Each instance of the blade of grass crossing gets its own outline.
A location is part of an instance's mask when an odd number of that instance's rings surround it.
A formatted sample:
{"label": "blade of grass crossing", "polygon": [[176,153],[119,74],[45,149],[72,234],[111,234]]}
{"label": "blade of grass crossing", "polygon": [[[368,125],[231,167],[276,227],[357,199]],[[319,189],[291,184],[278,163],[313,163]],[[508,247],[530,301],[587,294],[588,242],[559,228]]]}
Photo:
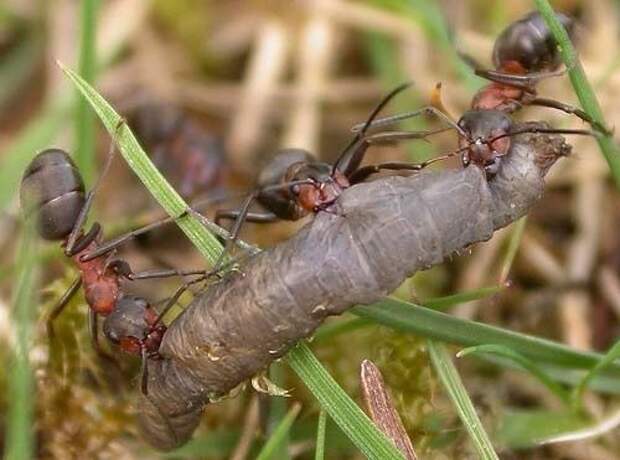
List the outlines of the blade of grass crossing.
{"label": "blade of grass crossing", "polygon": [[363,454],[373,460],[387,460],[396,459],[403,460],[402,455],[385,436],[380,432],[366,415],[346,394],[338,385],[312,353],[304,342],[300,342],[297,346],[290,351],[287,358],[289,364],[319,401],[323,408]]}
{"label": "blade of grass crossing", "polygon": [[479,346],[471,347],[464,349],[456,354],[460,358],[472,354],[486,353],[498,355],[508,359],[516,363],[535,377],[542,383],[552,392],[566,404],[570,404],[570,394],[563,388],[555,382],[546,374],[542,368],[538,366],[532,361],[524,357],[520,354],[509,348],[503,346],[493,345],[481,345]]}
{"label": "blade of grass crossing", "polygon": [[[553,341],[548,340],[477,322],[465,320],[440,312],[392,298],[386,298],[374,305],[354,307],[351,311],[358,316],[371,319],[379,323],[398,330],[416,334],[427,338],[465,346],[471,346],[487,344],[503,345],[534,361],[553,364],[557,366],[580,369],[589,369],[602,359],[602,354],[579,351]],[[620,379],[620,363],[612,363],[608,368],[608,374]]]}
{"label": "blade of grass crossing", "polygon": [[593,378],[598,374],[599,374],[607,367],[620,358],[620,339],[610,348],[606,354],[583,378],[575,388],[572,396],[573,408],[577,410],[581,408],[582,401],[584,392]]}
{"label": "blade of grass crossing", "polygon": [[[75,114],[76,144],[75,158],[78,167],[84,179],[86,184],[92,184],[95,173],[95,115],[90,109],[87,101],[83,98],[77,98],[77,109]],[[80,39],[79,74],[84,81],[92,85],[95,79],[97,58],[96,53],[96,43],[97,15],[99,7],[99,0],[82,0],[80,12],[81,34]]]}
{"label": "blade of grass crossing", "polygon": [[448,393],[455,407],[460,418],[469,434],[476,449],[481,459],[488,460],[499,459],[481,422],[453,363],[445,348],[442,344],[431,341],[428,341],[428,346],[431,358],[434,368]]}
{"label": "blade of grass crossing", "polygon": [[[287,398],[281,397],[271,397],[269,403],[269,411],[267,425],[267,434],[274,435],[276,430],[286,416],[287,412]],[[269,378],[277,387],[284,388],[285,366],[278,362],[271,364],[269,371]],[[289,449],[290,437],[287,431],[272,455],[279,460],[290,460]]]}
{"label": "blade of grass crossing", "polygon": [[527,217],[521,217],[513,226],[512,233],[510,237],[508,246],[504,260],[502,264],[499,281],[499,284],[504,284],[508,278],[513,263],[519,248],[519,247],[527,221]]}
{"label": "blade of grass crossing", "polygon": [[315,448],[315,460],[324,460],[325,452],[325,437],[326,429],[327,415],[324,409],[321,409],[319,414],[317,428],[317,432]]}
{"label": "blade of grass crossing", "polygon": [[[594,92],[587,78],[567,32],[556,17],[553,9],[547,0],[534,0],[535,4],[551,31],[559,46],[561,55],[568,70],[569,77],[573,87],[583,109],[591,116],[593,120],[604,126],[609,126],[605,122],[601,108]],[[620,153],[617,146],[610,136],[599,136],[597,142],[608,164],[617,187],[620,187]]]}
{"label": "blade of grass crossing", "polygon": [[301,409],[301,404],[295,404],[281,421],[274,431],[272,435],[265,444],[256,458],[259,460],[280,459],[276,455],[280,447],[288,438],[289,432],[293,423],[297,417]]}
{"label": "blade of grass crossing", "polygon": [[467,291],[447,296],[427,299],[421,302],[426,307],[439,310],[447,309],[458,304],[475,300],[479,300],[496,294],[500,292],[504,289],[504,286],[492,286],[480,288],[475,290]]}
{"label": "blade of grass crossing", "polygon": [[35,384],[28,357],[29,343],[34,315],[35,300],[34,296],[36,280],[35,265],[34,230],[33,225],[25,225],[19,250],[17,254],[17,281],[12,300],[12,317],[16,335],[16,342],[8,385],[8,398],[9,404],[7,418],[7,423],[5,459],[10,460],[17,460],[33,458],[35,447],[35,440],[33,426]]}

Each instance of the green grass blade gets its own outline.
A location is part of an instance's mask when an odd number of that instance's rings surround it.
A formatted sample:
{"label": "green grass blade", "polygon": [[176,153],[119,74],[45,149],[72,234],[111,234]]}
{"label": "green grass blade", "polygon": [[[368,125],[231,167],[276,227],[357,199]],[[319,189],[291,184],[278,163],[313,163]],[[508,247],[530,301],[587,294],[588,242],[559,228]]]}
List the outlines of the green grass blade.
{"label": "green grass blade", "polygon": [[313,339],[317,341],[322,340],[327,340],[341,334],[351,332],[375,324],[373,321],[363,318],[348,318],[346,319],[340,319],[321,326],[313,336]]}
{"label": "green grass blade", "polygon": [[36,391],[34,379],[28,357],[36,304],[34,295],[36,282],[35,263],[35,246],[33,225],[26,225],[22,234],[22,239],[17,255],[17,276],[12,301],[12,318],[15,329],[16,341],[12,364],[8,373],[8,398],[9,402],[5,440],[5,460],[17,460],[33,458],[35,450],[34,422],[33,417]]}
{"label": "green grass blade", "polygon": [[[77,98],[77,109],[75,115],[76,143],[75,160],[86,184],[92,184],[95,176],[95,117],[88,104],[84,98]],[[81,78],[86,82],[92,85],[95,79],[97,59],[96,51],[97,14],[100,0],[81,0],[80,19],[80,51],[78,67]]]}
{"label": "green grass blade", "polygon": [[[275,431],[287,414],[287,399],[283,397],[271,397],[269,403],[269,407],[267,425],[267,435],[271,436]],[[269,380],[279,388],[285,388],[285,365],[276,361],[269,367]],[[278,460],[290,460],[289,450],[290,438],[286,433],[284,438],[278,445],[274,455]]]}
{"label": "green grass blade", "polygon": [[[123,120],[105,100],[102,96],[74,72],[65,68],[61,64],[62,69],[95,111],[108,131],[115,139],[122,155],[131,168],[158,202],[170,216],[180,216],[189,208],[181,197],[165,179],[148,157],[127,125],[121,124]],[[177,220],[178,225],[208,261],[212,265],[216,262],[222,248],[219,242],[200,222],[190,215],[185,215]]]}
{"label": "green grass blade", "polygon": [[570,394],[563,388],[559,385],[549,376],[537,364],[511,349],[500,345],[482,345],[466,348],[457,353],[458,358],[473,354],[493,354],[501,356],[510,360],[516,363],[535,377],[552,392],[566,404],[570,404]]}
{"label": "green grass blade", "polygon": [[[526,357],[537,362],[551,363],[558,366],[581,369],[589,369],[602,359],[602,355],[596,353],[579,351],[552,341],[477,322],[465,320],[440,312],[392,298],[387,298],[371,306],[357,306],[352,309],[353,313],[401,331],[412,333],[428,338],[464,346],[473,346],[487,344],[494,344],[506,346]],[[620,363],[614,363],[609,366],[608,371],[613,371],[613,376],[620,377]]]}
{"label": "green grass blade", "polygon": [[[573,387],[577,386],[587,372],[582,369],[572,369],[545,363],[537,363],[538,366],[551,378],[555,381]],[[593,390],[602,393],[613,395],[620,395],[620,375],[599,375],[594,377],[589,386]],[[479,359],[498,366],[522,372],[526,372],[523,368],[517,365],[513,361],[494,355],[478,355]]]}
{"label": "green grass blade", "polygon": [[455,407],[460,418],[469,434],[476,449],[481,459],[499,459],[469,397],[465,388],[451,359],[443,345],[429,340],[428,346],[431,358],[434,368],[448,393]]}
{"label": "green grass blade", "polygon": [[466,302],[483,299],[501,292],[505,288],[502,286],[491,286],[447,296],[427,299],[421,302],[423,306],[434,309],[442,310]]}
{"label": "green grass blade", "polygon": [[534,447],[546,439],[550,439],[563,433],[569,432],[583,428],[587,426],[586,421],[569,410],[561,411],[551,411],[536,409],[512,409],[508,408],[501,418],[497,434],[497,440],[504,446],[510,448],[523,448]]}
{"label": "green grass blade", "polygon": [[319,401],[322,407],[363,454],[371,460],[385,460],[396,459],[403,460],[402,455],[356,404],[352,401],[311,352],[304,342],[300,342],[297,346],[290,351],[287,357],[289,364]]}
{"label": "green grass blade", "polygon": [[508,278],[513,263],[519,248],[527,221],[527,216],[524,216],[516,222],[513,226],[506,254],[502,263],[502,267],[500,273],[499,283],[504,284]]}
{"label": "green grass blade", "polygon": [[279,449],[279,448],[286,440],[292,425],[299,413],[301,408],[301,404],[295,404],[281,421],[271,436],[265,444],[256,458],[258,460],[267,460],[272,459]]}
{"label": "green grass blade", "polygon": [[581,405],[584,392],[592,380],[606,368],[608,367],[616,361],[620,359],[620,339],[612,346],[601,360],[590,370],[587,373],[575,388],[572,397],[573,406],[575,409],[579,409]]}
{"label": "green grass blade", "polygon": [[316,441],[315,448],[315,460],[324,460],[325,452],[325,439],[327,416],[325,410],[321,409],[319,415],[318,420]]}
{"label": "green grass blade", "polygon": [[[546,22],[559,46],[562,58],[568,70],[568,74],[576,94],[584,111],[595,121],[604,126],[610,126],[605,122],[601,108],[594,92],[586,76],[583,68],[569,37],[567,32],[557,19],[552,7],[547,0],[533,0],[536,6]],[[616,185],[620,189],[620,151],[611,136],[599,136],[597,142],[609,166]]]}

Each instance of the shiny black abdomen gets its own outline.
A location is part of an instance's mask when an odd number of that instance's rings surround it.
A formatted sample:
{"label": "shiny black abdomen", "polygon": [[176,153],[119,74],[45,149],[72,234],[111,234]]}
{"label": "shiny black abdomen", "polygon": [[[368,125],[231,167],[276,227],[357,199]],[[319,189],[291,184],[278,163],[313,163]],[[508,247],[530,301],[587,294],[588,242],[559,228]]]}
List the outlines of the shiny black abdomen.
{"label": "shiny black abdomen", "polygon": [[20,194],[21,205],[26,215],[37,214],[37,228],[42,238],[49,240],[61,240],[68,236],[72,230],[85,201],[84,186],[80,173],[70,157],[65,151],[58,149],[47,149],[37,155],[25,170],[21,183]]}

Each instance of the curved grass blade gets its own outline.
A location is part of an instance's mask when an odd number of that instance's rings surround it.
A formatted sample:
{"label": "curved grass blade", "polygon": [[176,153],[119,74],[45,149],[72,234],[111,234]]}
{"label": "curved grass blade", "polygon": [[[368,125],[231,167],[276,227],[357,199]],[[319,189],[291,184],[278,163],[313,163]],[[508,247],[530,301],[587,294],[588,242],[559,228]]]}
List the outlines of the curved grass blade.
{"label": "curved grass blade", "polygon": [[620,425],[620,410],[616,410],[614,413],[593,425],[547,438],[541,441],[540,444],[548,444],[564,442],[574,442],[598,437],[617,429]]}
{"label": "curved grass blade", "polygon": [[473,354],[485,354],[485,353],[498,355],[513,361],[526,370],[536,378],[567,405],[570,403],[570,394],[558,384],[539,367],[532,361],[511,349],[500,345],[488,345],[483,345],[465,348],[456,354],[458,358]]}
{"label": "curved grass blade", "polygon": [[366,415],[345,393],[311,352],[304,342],[300,342],[297,346],[292,349],[287,356],[287,360],[293,369],[301,378],[318,400],[323,408],[368,459],[387,460],[396,459],[403,460],[402,455],[386,437],[380,432]]}
{"label": "curved grass blade", "polygon": [[[440,312],[392,298],[386,298],[374,305],[353,307],[352,312],[357,315],[404,332],[414,333],[424,337],[464,346],[491,344],[503,345],[534,361],[541,363],[548,363],[569,368],[589,369],[604,358],[598,353],[579,351],[553,341],[548,340],[477,322],[465,320]],[[607,369],[606,374],[620,379],[620,363],[611,363]]]}
{"label": "curved grass blade", "polygon": [[617,360],[620,359],[620,339],[612,346],[601,360],[588,372],[574,389],[572,396],[572,401],[574,409],[578,410],[581,406],[584,392],[593,378],[602,372],[606,368],[612,364]]}
{"label": "curved grass blade", "polygon": [[525,227],[527,223],[527,216],[524,216],[512,225],[512,230],[506,254],[502,263],[499,280],[499,284],[505,284],[509,276],[512,265],[514,261],[520,245]]}
{"label": "curved grass blade", "polygon": [[[105,100],[87,83],[74,72],[59,63],[61,68],[92,107],[99,117],[111,136],[115,136],[119,150],[131,168],[158,202],[170,216],[182,216],[188,207],[179,194],[167,182],[143,150],[135,137],[124,121]],[[190,215],[185,215],[177,220],[178,225],[199,250],[211,265],[215,264],[222,249],[219,242],[200,222]]]}
{"label": "curved grass blade", "polygon": [[[603,126],[609,126],[605,122],[601,108],[594,92],[585,74],[584,70],[567,33],[556,17],[553,9],[547,0],[534,0],[535,5],[547,24],[559,46],[562,58],[568,70],[569,77],[576,94],[584,111],[595,121]],[[611,136],[597,136],[597,142],[608,164],[617,187],[620,187],[620,151]]]}
{"label": "curved grass blade", "polygon": [[497,441],[509,449],[515,449],[530,448],[561,435],[583,429],[587,425],[587,421],[568,409],[563,411],[553,411],[537,409],[512,409],[508,408],[502,416],[496,435]]}
{"label": "curved grass blade", "polygon": [[428,346],[431,360],[438,375],[449,395],[455,407],[460,418],[469,434],[476,449],[481,459],[492,459],[499,460],[499,459],[467,393],[452,361],[445,348],[442,344],[428,340]]}
{"label": "curved grass blade", "polygon": [[506,287],[502,286],[492,286],[481,288],[452,295],[428,299],[421,302],[422,305],[432,309],[443,310],[462,303],[487,298],[500,292]]}
{"label": "curved grass blade", "polygon": [[330,339],[338,335],[355,331],[375,324],[373,321],[363,318],[345,318],[333,321],[320,327],[314,335],[313,340],[317,341]]}
{"label": "curved grass blade", "polygon": [[272,435],[265,444],[256,458],[258,460],[267,460],[272,459],[279,449],[279,447],[286,441],[289,432],[293,423],[297,417],[301,409],[301,404],[296,403],[289,411],[285,417],[283,418],[274,431]]}

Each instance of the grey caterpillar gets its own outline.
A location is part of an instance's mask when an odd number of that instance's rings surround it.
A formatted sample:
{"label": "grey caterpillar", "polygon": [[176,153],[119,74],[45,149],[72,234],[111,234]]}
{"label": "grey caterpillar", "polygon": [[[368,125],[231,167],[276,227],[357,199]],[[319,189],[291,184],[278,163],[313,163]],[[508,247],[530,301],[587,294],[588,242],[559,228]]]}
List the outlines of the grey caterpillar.
{"label": "grey caterpillar", "polygon": [[545,173],[557,159],[570,153],[570,147],[559,135],[528,134],[515,137],[509,154],[503,158],[498,173],[489,180],[480,168],[473,166],[458,170],[426,171],[409,177],[391,176],[351,187],[342,194],[335,205],[337,213],[319,212],[313,220],[290,239],[253,257],[242,268],[243,273],[233,273],[193,300],[183,313],[170,325],[160,348],[161,360],[149,362],[148,397],[141,395],[139,405],[139,425],[144,438],[154,447],[165,450],[179,446],[188,440],[199,422],[204,405],[224,395],[283,355],[300,339],[310,336],[327,316],[339,314],[356,304],[371,304],[393,291],[403,280],[416,272],[440,263],[454,253],[474,243],[488,240],[494,232],[526,214],[542,195]]}

